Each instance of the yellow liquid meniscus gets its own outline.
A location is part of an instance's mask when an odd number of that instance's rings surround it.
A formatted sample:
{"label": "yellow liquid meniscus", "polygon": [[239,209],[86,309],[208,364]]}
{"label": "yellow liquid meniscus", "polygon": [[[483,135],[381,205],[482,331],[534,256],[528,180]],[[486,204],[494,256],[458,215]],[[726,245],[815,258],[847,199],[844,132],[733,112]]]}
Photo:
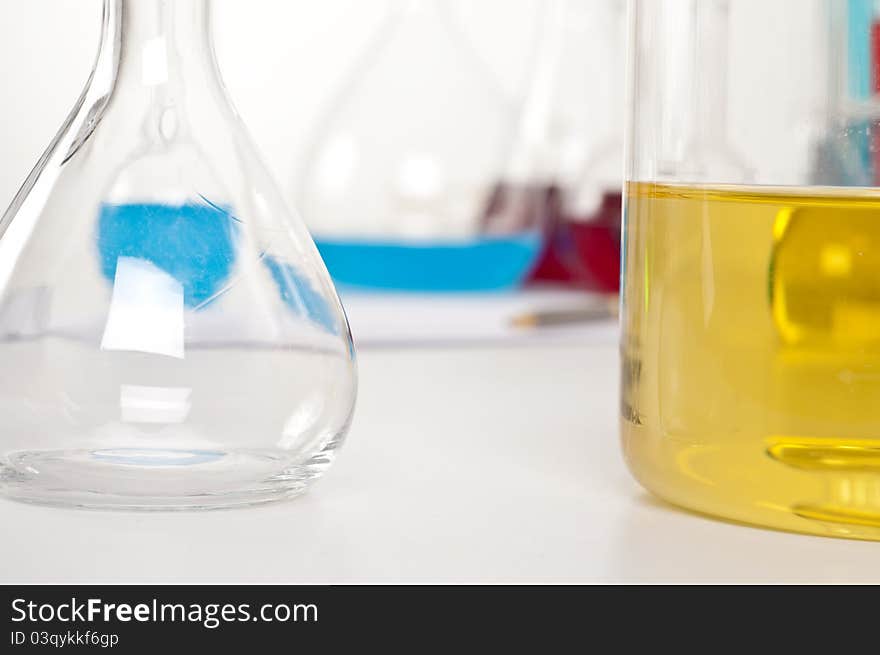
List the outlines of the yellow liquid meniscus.
{"label": "yellow liquid meniscus", "polygon": [[670,501],[695,510],[744,522],[824,535],[880,540],[880,196],[856,189],[686,186],[630,183],[626,194],[621,425],[624,451],[631,470],[645,487]]}

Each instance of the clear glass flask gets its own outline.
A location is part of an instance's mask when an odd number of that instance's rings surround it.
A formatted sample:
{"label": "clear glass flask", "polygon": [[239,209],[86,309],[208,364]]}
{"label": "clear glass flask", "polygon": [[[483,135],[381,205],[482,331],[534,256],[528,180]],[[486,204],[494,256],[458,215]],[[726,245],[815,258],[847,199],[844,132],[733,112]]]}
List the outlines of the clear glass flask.
{"label": "clear glass flask", "polygon": [[259,159],[226,94],[217,69],[209,29],[209,0],[105,0],[101,47],[91,78],[75,108],[0,222],[0,352],[6,373],[0,382],[0,492],[15,499],[54,504],[148,509],[207,508],[257,503],[299,493],[331,463],[350,423],[356,390],[354,352],[345,316],[325,269],[304,226],[291,214]]}
{"label": "clear glass flask", "polygon": [[874,183],[879,50],[872,47],[873,3],[856,1],[636,0],[631,4],[632,83],[625,205],[621,423],[624,452],[631,470],[648,489],[684,507],[739,521],[800,532],[867,539],[880,539],[880,226],[880,192]]}
{"label": "clear glass flask", "polygon": [[473,291],[506,289],[521,283],[541,248],[541,230],[528,215],[518,215],[514,222],[483,220],[510,197],[498,184],[509,150],[516,111],[470,42],[450,4],[441,0],[393,0],[390,12],[314,131],[295,190],[297,202],[335,281],[349,287],[378,290],[417,291]]}

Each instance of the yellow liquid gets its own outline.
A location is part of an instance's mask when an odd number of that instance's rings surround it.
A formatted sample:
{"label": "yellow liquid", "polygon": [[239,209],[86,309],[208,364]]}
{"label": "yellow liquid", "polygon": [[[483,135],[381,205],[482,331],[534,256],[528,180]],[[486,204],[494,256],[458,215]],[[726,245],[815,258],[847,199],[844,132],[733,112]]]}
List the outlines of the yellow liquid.
{"label": "yellow liquid", "polygon": [[880,196],[857,190],[751,187],[695,187],[632,183],[626,193],[621,435],[629,467],[644,486],[670,501],[700,511],[740,521],[795,531],[880,540]]}

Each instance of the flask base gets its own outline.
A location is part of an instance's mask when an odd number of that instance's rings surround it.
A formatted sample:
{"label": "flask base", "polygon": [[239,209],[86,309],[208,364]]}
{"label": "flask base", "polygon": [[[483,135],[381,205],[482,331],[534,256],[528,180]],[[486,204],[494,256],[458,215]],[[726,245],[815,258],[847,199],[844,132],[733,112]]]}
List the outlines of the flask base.
{"label": "flask base", "polygon": [[851,440],[842,440],[840,445],[812,445],[808,451],[804,444],[816,444],[816,439],[800,439],[800,449],[794,450],[787,438],[785,451],[779,446],[780,438],[713,440],[710,444],[656,436],[657,432],[649,433],[646,428],[624,420],[622,424],[624,452],[629,469],[642,486],[663,500],[696,513],[738,523],[790,532],[859,540],[880,541],[880,469],[865,448],[857,449]]}
{"label": "flask base", "polygon": [[12,500],[37,504],[98,509],[134,510],[202,510],[248,506],[297,496],[333,462],[333,450],[331,445],[307,461],[292,464],[290,452],[270,450],[228,450],[148,449],[123,448],[117,449],[23,451],[8,454],[0,464],[0,494]]}

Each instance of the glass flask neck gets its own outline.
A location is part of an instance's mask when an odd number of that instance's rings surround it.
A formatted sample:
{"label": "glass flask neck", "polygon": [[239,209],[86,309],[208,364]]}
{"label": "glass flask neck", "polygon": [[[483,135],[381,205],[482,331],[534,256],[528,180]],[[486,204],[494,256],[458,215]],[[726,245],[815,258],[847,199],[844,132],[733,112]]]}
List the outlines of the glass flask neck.
{"label": "glass flask neck", "polygon": [[103,61],[111,64],[116,71],[116,84],[131,82],[144,86],[156,86],[175,82],[197,75],[215,75],[214,49],[209,27],[209,12],[210,0],[104,0],[104,21],[98,69]]}
{"label": "glass flask neck", "polygon": [[602,47],[606,58],[604,62],[605,74],[600,76],[601,81],[596,98],[602,98],[605,105],[598,135],[579,174],[577,203],[590,205],[588,198],[597,191],[606,192],[619,187],[623,173],[623,118],[626,114],[625,89],[626,65],[626,25],[627,9],[625,0],[606,0],[596,5],[604,9],[597,18],[602,32]]}
{"label": "glass flask neck", "polygon": [[407,14],[419,14],[430,15],[438,11],[443,11],[442,4],[435,0],[397,0],[394,7],[399,12]]}
{"label": "glass flask neck", "polygon": [[726,0],[699,1],[694,3],[693,13],[695,44],[693,56],[696,107],[695,138],[701,146],[725,144],[727,139],[728,63],[728,36],[729,8]]}
{"label": "glass flask neck", "polygon": [[[752,173],[729,143],[727,116],[728,102],[729,0],[667,0],[662,3],[637,5],[636,8],[656,9],[656,24],[650,27],[661,51],[666,53],[657,71],[659,110],[664,118],[656,138],[659,149],[658,172],[661,176],[686,176],[702,180],[711,177],[728,180],[746,180]],[[637,15],[637,23],[645,24],[652,12],[646,10],[644,17]]]}
{"label": "glass flask neck", "polygon": [[516,146],[513,150],[507,174],[510,179],[519,183],[534,181],[550,183],[557,172],[555,145],[551,131],[554,126],[554,116],[556,109],[559,72],[564,51],[565,32],[570,10],[569,0],[550,0],[543,10],[543,19],[539,26],[538,45],[531,79],[517,129]]}
{"label": "glass flask neck", "polygon": [[608,49],[609,55],[608,65],[618,72],[606,76],[606,94],[609,104],[612,123],[606,136],[606,142],[613,142],[622,147],[622,118],[626,111],[624,84],[626,65],[626,40],[625,36],[626,8],[626,0],[615,0],[610,5],[607,37],[609,41]]}

